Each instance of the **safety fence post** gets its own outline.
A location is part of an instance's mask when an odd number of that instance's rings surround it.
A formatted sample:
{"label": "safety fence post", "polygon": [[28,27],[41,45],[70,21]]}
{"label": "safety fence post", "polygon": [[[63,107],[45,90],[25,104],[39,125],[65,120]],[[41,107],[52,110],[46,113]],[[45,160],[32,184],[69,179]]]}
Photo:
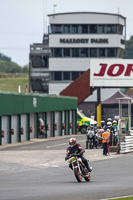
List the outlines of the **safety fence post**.
{"label": "safety fence post", "polygon": [[19,127],[18,136],[18,142],[21,142],[21,115],[19,113],[18,118],[18,129]]}
{"label": "safety fence post", "polygon": [[53,124],[52,133],[52,137],[55,137],[55,112],[53,110],[52,115],[53,120],[52,118]]}
{"label": "safety fence post", "polygon": [[39,138],[39,124],[38,113],[36,113],[36,138]]}
{"label": "safety fence post", "polygon": [[2,116],[0,116],[0,145],[2,145]]}
{"label": "safety fence post", "polygon": [[60,131],[59,135],[62,136],[62,111],[60,111]]}
{"label": "safety fence post", "polygon": [[70,135],[70,111],[68,109],[68,135]]}
{"label": "safety fence post", "polygon": [[12,143],[11,130],[11,115],[9,115],[9,141],[7,142]]}
{"label": "safety fence post", "polygon": [[27,133],[27,140],[30,140],[30,114],[28,112],[27,117],[27,130],[28,128]]}

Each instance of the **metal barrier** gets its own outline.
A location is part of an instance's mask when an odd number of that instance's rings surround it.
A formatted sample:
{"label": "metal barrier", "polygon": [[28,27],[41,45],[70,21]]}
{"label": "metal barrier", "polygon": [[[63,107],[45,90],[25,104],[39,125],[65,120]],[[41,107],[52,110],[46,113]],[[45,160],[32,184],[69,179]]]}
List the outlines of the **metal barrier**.
{"label": "metal barrier", "polygon": [[131,130],[130,133],[130,135],[125,135],[123,139],[125,141],[121,141],[120,144],[120,153],[126,153],[133,152],[133,130]]}

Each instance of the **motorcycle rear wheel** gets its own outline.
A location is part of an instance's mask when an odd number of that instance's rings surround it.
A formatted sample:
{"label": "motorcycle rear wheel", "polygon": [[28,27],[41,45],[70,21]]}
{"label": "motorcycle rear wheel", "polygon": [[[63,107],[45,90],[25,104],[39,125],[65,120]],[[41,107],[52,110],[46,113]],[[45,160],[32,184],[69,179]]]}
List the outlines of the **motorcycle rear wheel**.
{"label": "motorcycle rear wheel", "polygon": [[79,173],[79,169],[78,168],[74,168],[74,173],[76,178],[78,182],[82,182],[82,177]]}

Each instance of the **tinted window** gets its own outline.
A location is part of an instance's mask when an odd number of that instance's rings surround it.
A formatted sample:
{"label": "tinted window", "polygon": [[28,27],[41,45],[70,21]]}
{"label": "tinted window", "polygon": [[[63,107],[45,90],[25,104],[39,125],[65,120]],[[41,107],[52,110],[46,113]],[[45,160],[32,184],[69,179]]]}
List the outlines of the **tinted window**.
{"label": "tinted window", "polygon": [[99,51],[99,57],[105,57],[105,48],[100,48]]}
{"label": "tinted window", "polygon": [[97,49],[95,48],[91,48],[90,51],[90,57],[97,57]]}
{"label": "tinted window", "polygon": [[72,57],[79,57],[79,49],[77,48],[73,48],[72,51]]}
{"label": "tinted window", "polygon": [[70,72],[64,72],[63,75],[64,75],[63,78],[65,80],[70,80]]}
{"label": "tinted window", "polygon": [[72,25],[71,28],[71,32],[75,34],[78,33],[78,25]]}
{"label": "tinted window", "polygon": [[70,48],[64,48],[64,57],[70,57]]}
{"label": "tinted window", "polygon": [[97,25],[90,25],[90,33],[97,33]]}
{"label": "tinted window", "polygon": [[72,72],[72,80],[74,80],[79,76],[79,72]]}
{"label": "tinted window", "polygon": [[54,75],[54,80],[62,80],[61,73],[62,72],[55,72]]}
{"label": "tinted window", "polygon": [[82,48],[80,51],[80,56],[83,57],[88,57],[88,48]]}

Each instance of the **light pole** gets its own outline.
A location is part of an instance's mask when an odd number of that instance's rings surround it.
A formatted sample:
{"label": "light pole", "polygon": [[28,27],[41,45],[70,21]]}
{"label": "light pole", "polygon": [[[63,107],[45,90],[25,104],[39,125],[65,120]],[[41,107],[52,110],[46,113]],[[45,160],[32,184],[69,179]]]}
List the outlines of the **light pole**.
{"label": "light pole", "polygon": [[53,17],[56,17],[54,16],[55,12],[55,8],[57,5],[55,2],[53,5]]}

